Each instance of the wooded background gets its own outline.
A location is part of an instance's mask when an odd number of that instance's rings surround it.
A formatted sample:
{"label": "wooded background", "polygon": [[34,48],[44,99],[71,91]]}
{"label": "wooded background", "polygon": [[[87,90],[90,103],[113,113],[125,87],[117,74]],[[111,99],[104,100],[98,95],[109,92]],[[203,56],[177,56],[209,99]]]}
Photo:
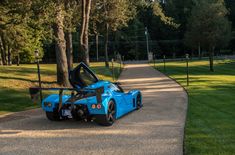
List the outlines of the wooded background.
{"label": "wooded background", "polygon": [[37,48],[40,52],[40,57],[44,63],[57,63],[58,82],[67,86],[67,75],[73,66],[73,62],[77,62],[84,61],[88,66],[90,61],[105,61],[108,68],[108,61],[119,54],[126,60],[140,60],[147,59],[146,44],[146,40],[149,39],[149,51],[154,53],[157,58],[162,58],[164,54],[168,58],[184,57],[187,52],[192,57],[210,56],[210,70],[213,71],[213,55],[235,54],[235,1],[231,0],[161,0],[157,1],[147,0],[20,0],[16,1],[12,0],[1,0],[0,5],[0,65],[7,65],[25,63],[33,63],[35,60],[34,52]]}

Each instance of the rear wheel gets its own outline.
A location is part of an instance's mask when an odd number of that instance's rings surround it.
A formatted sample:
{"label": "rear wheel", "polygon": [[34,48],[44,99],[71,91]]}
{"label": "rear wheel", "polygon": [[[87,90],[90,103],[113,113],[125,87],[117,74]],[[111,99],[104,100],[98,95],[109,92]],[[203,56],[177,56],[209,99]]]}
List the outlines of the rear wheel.
{"label": "rear wheel", "polygon": [[54,121],[59,121],[60,120],[60,116],[58,111],[56,110],[52,111],[54,112],[46,112],[46,115],[49,120]]}
{"label": "rear wheel", "polygon": [[114,123],[115,119],[116,110],[115,108],[115,104],[113,100],[110,100],[108,106],[109,104],[108,109],[108,111],[106,115],[100,115],[95,117],[95,122],[101,125],[106,126],[110,126]]}
{"label": "rear wheel", "polygon": [[138,94],[136,100],[136,106],[137,104],[136,108],[137,110],[141,108],[143,106],[141,102],[141,94]]}

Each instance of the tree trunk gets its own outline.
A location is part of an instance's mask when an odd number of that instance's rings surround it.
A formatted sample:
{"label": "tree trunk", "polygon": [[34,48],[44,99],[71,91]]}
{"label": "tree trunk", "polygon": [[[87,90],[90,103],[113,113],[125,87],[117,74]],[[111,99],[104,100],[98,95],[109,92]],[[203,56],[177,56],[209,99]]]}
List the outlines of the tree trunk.
{"label": "tree trunk", "polygon": [[97,63],[99,60],[99,35],[100,34],[96,33],[96,55]]}
{"label": "tree trunk", "polygon": [[63,27],[64,27],[63,23],[64,21],[64,17],[62,7],[60,3],[59,2],[56,8],[56,21],[54,27],[54,32],[56,39],[56,52],[57,70],[57,80],[58,84],[65,86],[69,86],[68,71],[68,67],[66,53],[66,46]]}
{"label": "tree trunk", "polygon": [[2,65],[2,61],[1,52],[0,53],[0,65]]}
{"label": "tree trunk", "polygon": [[209,57],[210,67],[210,71],[213,72],[214,72],[214,47],[213,47],[209,49]]}
{"label": "tree trunk", "polygon": [[11,49],[8,45],[8,65],[11,66],[12,64],[11,53]]}
{"label": "tree trunk", "polygon": [[80,45],[81,51],[82,61],[89,66],[89,52],[88,39],[89,35],[88,31],[89,25],[90,12],[91,6],[91,0],[82,0],[82,23],[81,30],[80,41]]}
{"label": "tree trunk", "polygon": [[66,52],[68,67],[68,71],[71,71],[73,68],[73,49],[72,38],[72,34],[71,32],[67,32],[65,33],[66,43]]}
{"label": "tree trunk", "polygon": [[108,51],[108,47],[109,33],[109,25],[110,24],[106,23],[106,28],[105,41],[105,66],[108,67],[109,67],[109,62]]}
{"label": "tree trunk", "polygon": [[136,29],[139,27],[135,26],[135,60],[139,60],[138,55],[138,49],[139,49],[137,41],[138,40],[137,33],[138,30]]}
{"label": "tree trunk", "polygon": [[20,64],[20,56],[18,52],[17,53],[17,57],[16,58],[17,60],[16,63],[18,67]]}
{"label": "tree trunk", "polygon": [[[70,20],[73,20],[69,18],[67,21],[67,23],[66,23],[68,27],[67,26],[67,30],[65,34],[66,46],[66,52],[68,67],[68,68],[69,73],[73,68],[73,48],[72,33],[72,21]],[[70,11],[71,7],[71,5],[70,0],[66,0],[64,4],[65,4],[65,11],[68,12]]]}
{"label": "tree trunk", "polygon": [[199,41],[198,48],[198,57],[201,61],[201,45]]}
{"label": "tree trunk", "polygon": [[6,58],[6,56],[4,50],[1,49],[1,60],[3,65],[7,65]]}
{"label": "tree trunk", "polygon": [[4,43],[4,39],[2,35],[0,37],[0,47],[1,55],[2,63],[3,65],[7,65],[6,54],[6,52],[4,46],[5,46]]}

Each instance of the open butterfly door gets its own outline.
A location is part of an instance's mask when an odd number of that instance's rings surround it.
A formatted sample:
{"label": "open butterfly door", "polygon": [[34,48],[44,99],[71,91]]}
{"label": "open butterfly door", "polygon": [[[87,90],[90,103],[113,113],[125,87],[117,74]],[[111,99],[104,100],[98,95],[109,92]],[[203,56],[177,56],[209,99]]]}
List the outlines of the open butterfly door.
{"label": "open butterfly door", "polygon": [[99,81],[99,80],[96,75],[92,72],[93,71],[89,69],[84,63],[80,63],[78,66],[71,71],[70,72],[69,81],[70,79],[70,84],[75,88],[83,88],[95,83]]}

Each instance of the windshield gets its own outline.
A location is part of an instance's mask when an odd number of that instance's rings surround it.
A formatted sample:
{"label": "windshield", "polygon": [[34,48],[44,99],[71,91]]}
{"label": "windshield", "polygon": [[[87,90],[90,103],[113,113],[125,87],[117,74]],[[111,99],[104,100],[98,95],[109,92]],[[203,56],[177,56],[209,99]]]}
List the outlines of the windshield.
{"label": "windshield", "polygon": [[116,92],[122,92],[116,85],[112,84],[111,85],[110,83],[109,88]]}

